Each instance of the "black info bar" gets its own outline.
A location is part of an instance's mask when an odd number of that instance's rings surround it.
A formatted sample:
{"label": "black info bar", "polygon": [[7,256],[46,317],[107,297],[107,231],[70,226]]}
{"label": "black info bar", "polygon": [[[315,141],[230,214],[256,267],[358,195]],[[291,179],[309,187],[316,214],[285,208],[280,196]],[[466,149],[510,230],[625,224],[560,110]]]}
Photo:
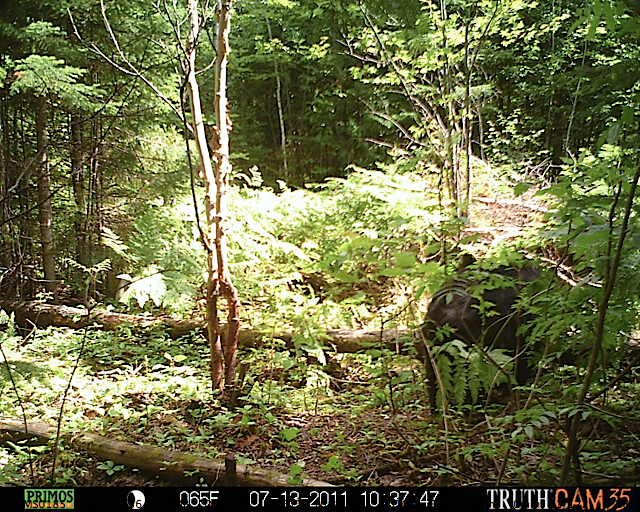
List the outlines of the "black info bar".
{"label": "black info bar", "polygon": [[163,487],[122,488],[118,487],[30,488],[0,488],[0,510],[104,510],[115,511],[138,510],[160,511],[185,510],[223,510],[227,511],[268,510],[374,510],[477,511],[577,511],[637,512],[637,488],[628,487],[494,488],[472,487],[457,488],[449,487],[438,488],[428,487],[417,488],[351,487],[298,487],[294,488],[202,487],[195,488]]}

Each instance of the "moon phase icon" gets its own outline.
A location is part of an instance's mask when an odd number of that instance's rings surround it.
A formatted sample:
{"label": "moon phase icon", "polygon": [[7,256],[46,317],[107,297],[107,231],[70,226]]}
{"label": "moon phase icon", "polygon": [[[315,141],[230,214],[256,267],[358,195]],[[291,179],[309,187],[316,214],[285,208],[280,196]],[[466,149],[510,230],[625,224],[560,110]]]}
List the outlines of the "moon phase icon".
{"label": "moon phase icon", "polygon": [[134,491],[130,491],[127,497],[127,503],[129,507],[135,510],[141,509],[144,505],[145,501],[145,496],[141,491],[137,490],[132,490]]}

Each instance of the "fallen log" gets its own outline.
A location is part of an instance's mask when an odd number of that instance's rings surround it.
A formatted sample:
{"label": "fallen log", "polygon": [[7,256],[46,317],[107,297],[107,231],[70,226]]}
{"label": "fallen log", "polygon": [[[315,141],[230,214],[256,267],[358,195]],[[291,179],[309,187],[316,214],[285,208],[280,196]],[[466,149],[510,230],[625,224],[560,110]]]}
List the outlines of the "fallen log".
{"label": "fallen log", "polygon": [[[159,476],[168,481],[182,485],[195,485],[202,477],[210,485],[226,485],[227,476],[224,462],[220,463],[207,458],[145,445],[138,445],[110,439],[96,434],[76,431],[68,431],[62,436],[63,442],[74,449],[89,453],[102,461],[110,460],[117,464],[121,464],[131,469],[135,468]],[[0,417],[0,445],[9,440],[15,442],[19,440],[37,438],[42,444],[56,437],[56,427],[42,422],[28,422],[26,430],[23,421],[15,418]],[[287,481],[290,476],[252,466],[238,465],[234,467],[237,486],[290,486]],[[305,478],[301,485],[307,487],[332,486],[326,482]]]}
{"label": "fallen log", "polygon": [[128,324],[143,327],[163,326],[172,337],[177,338],[192,331],[205,328],[205,319],[186,319],[180,320],[169,317],[158,317],[123,314],[96,308],[88,312],[84,307],[75,307],[34,302],[14,304],[7,307],[8,312],[15,313],[16,322],[19,326],[28,328],[34,325],[41,328],[49,326],[67,327],[77,329],[96,323],[106,330],[115,330],[119,325]]}
{"label": "fallen log", "polygon": [[[203,318],[183,319],[178,320],[170,317],[156,317],[118,313],[95,308],[89,315],[85,308],[48,304],[36,302],[9,305],[6,310],[15,313],[16,321],[19,326],[26,328],[35,326],[42,328],[49,326],[67,327],[77,329],[96,323],[106,330],[114,330],[125,323],[140,327],[163,327],[173,339],[195,331],[200,331],[206,337],[205,321]],[[412,338],[410,331],[398,329],[387,329],[381,331],[339,329],[327,329],[321,341],[330,349],[342,353],[354,353],[372,345],[379,346],[381,338],[384,346],[389,347],[396,345],[400,347],[406,339]],[[293,347],[291,331],[282,331],[274,334],[251,329],[241,329],[239,335],[239,346],[248,347],[256,347],[273,338],[283,340],[288,348]]]}

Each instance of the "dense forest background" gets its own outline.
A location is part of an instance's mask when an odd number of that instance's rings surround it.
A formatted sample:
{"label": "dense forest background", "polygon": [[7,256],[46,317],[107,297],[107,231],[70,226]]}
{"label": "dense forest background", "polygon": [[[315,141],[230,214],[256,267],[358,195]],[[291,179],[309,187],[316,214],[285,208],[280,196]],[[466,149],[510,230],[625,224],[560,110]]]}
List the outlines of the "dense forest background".
{"label": "dense forest background", "polygon": [[[640,285],[640,232],[635,195],[638,180],[640,132],[640,4],[634,0],[352,0],[235,0],[233,8],[227,88],[232,171],[226,225],[231,273],[241,301],[241,330],[261,334],[240,346],[243,364],[234,407],[219,400],[207,382],[209,352],[200,329],[174,336],[166,322],[203,318],[207,264],[198,222],[205,218],[198,152],[188,126],[191,114],[182,64],[188,7],[177,1],[26,0],[2,6],[0,21],[0,297],[3,313],[0,414],[40,421],[63,419],[66,427],[219,458],[231,450],[242,464],[276,468],[296,484],[309,477],[344,485],[638,483],[640,419],[637,328]],[[516,406],[487,405],[480,397],[496,383],[496,372],[454,342],[441,370],[458,397],[443,417],[427,408],[423,369],[413,346],[431,296],[455,270],[461,253],[473,254],[480,270],[530,262],[543,271],[518,302],[533,319],[526,330],[538,375]],[[139,475],[110,458],[78,464],[71,451],[59,456],[57,439],[36,455],[17,443],[0,447],[0,483],[129,484]],[[215,147],[214,75],[217,2],[201,2],[202,31],[197,44],[198,80],[210,144]],[[43,323],[28,313],[45,304],[130,315],[110,331],[91,319],[84,331],[61,326],[60,309]],[[344,350],[332,329],[401,330],[403,337],[360,340],[357,349]],[[454,359],[473,361],[455,376]],[[143,318],[162,318],[155,327],[143,327]],[[497,352],[490,361],[511,359]]]}

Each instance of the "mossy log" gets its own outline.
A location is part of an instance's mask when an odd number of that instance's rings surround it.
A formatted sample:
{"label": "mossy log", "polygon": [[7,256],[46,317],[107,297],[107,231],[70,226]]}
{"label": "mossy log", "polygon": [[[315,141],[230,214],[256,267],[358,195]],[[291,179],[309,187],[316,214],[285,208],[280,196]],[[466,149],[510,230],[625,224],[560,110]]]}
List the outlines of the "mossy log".
{"label": "mossy log", "polygon": [[[179,319],[163,316],[147,316],[118,313],[96,308],[89,313],[83,308],[32,302],[19,304],[14,304],[6,308],[8,312],[14,312],[17,324],[24,329],[34,326],[42,328],[49,326],[67,327],[77,329],[90,325],[97,324],[106,330],[114,330],[118,327],[127,324],[140,327],[157,327],[165,329],[172,338],[177,338],[195,330],[206,336],[205,322],[204,318]],[[391,347],[397,344],[398,348],[407,339],[413,339],[409,330],[387,329],[381,331],[341,329],[329,329],[324,332],[323,341],[328,348],[341,353],[353,353],[374,344],[379,347],[381,339],[384,346]],[[273,338],[283,340],[288,347],[292,347],[292,335],[290,330],[282,330],[273,334],[251,329],[241,329],[239,335],[239,345],[245,347],[255,347]]]}
{"label": "mossy log", "polygon": [[[164,480],[181,485],[195,485],[202,478],[210,485],[226,486],[229,479],[238,486],[261,486],[277,487],[290,485],[287,481],[290,476],[252,466],[235,465],[235,475],[227,475],[225,462],[216,462],[208,458],[164,449],[147,445],[139,445],[110,439],[93,433],[74,431],[67,431],[61,436],[64,443],[71,448],[91,454],[101,461],[111,460],[115,463],[124,465],[130,469],[137,468],[142,471],[159,476]],[[10,441],[16,442],[22,439],[29,439],[37,444],[45,444],[56,437],[56,428],[48,423],[38,422],[28,422],[26,428],[23,421],[15,418],[0,417],[0,445]],[[305,478],[300,485],[308,487],[331,486],[326,482]]]}

